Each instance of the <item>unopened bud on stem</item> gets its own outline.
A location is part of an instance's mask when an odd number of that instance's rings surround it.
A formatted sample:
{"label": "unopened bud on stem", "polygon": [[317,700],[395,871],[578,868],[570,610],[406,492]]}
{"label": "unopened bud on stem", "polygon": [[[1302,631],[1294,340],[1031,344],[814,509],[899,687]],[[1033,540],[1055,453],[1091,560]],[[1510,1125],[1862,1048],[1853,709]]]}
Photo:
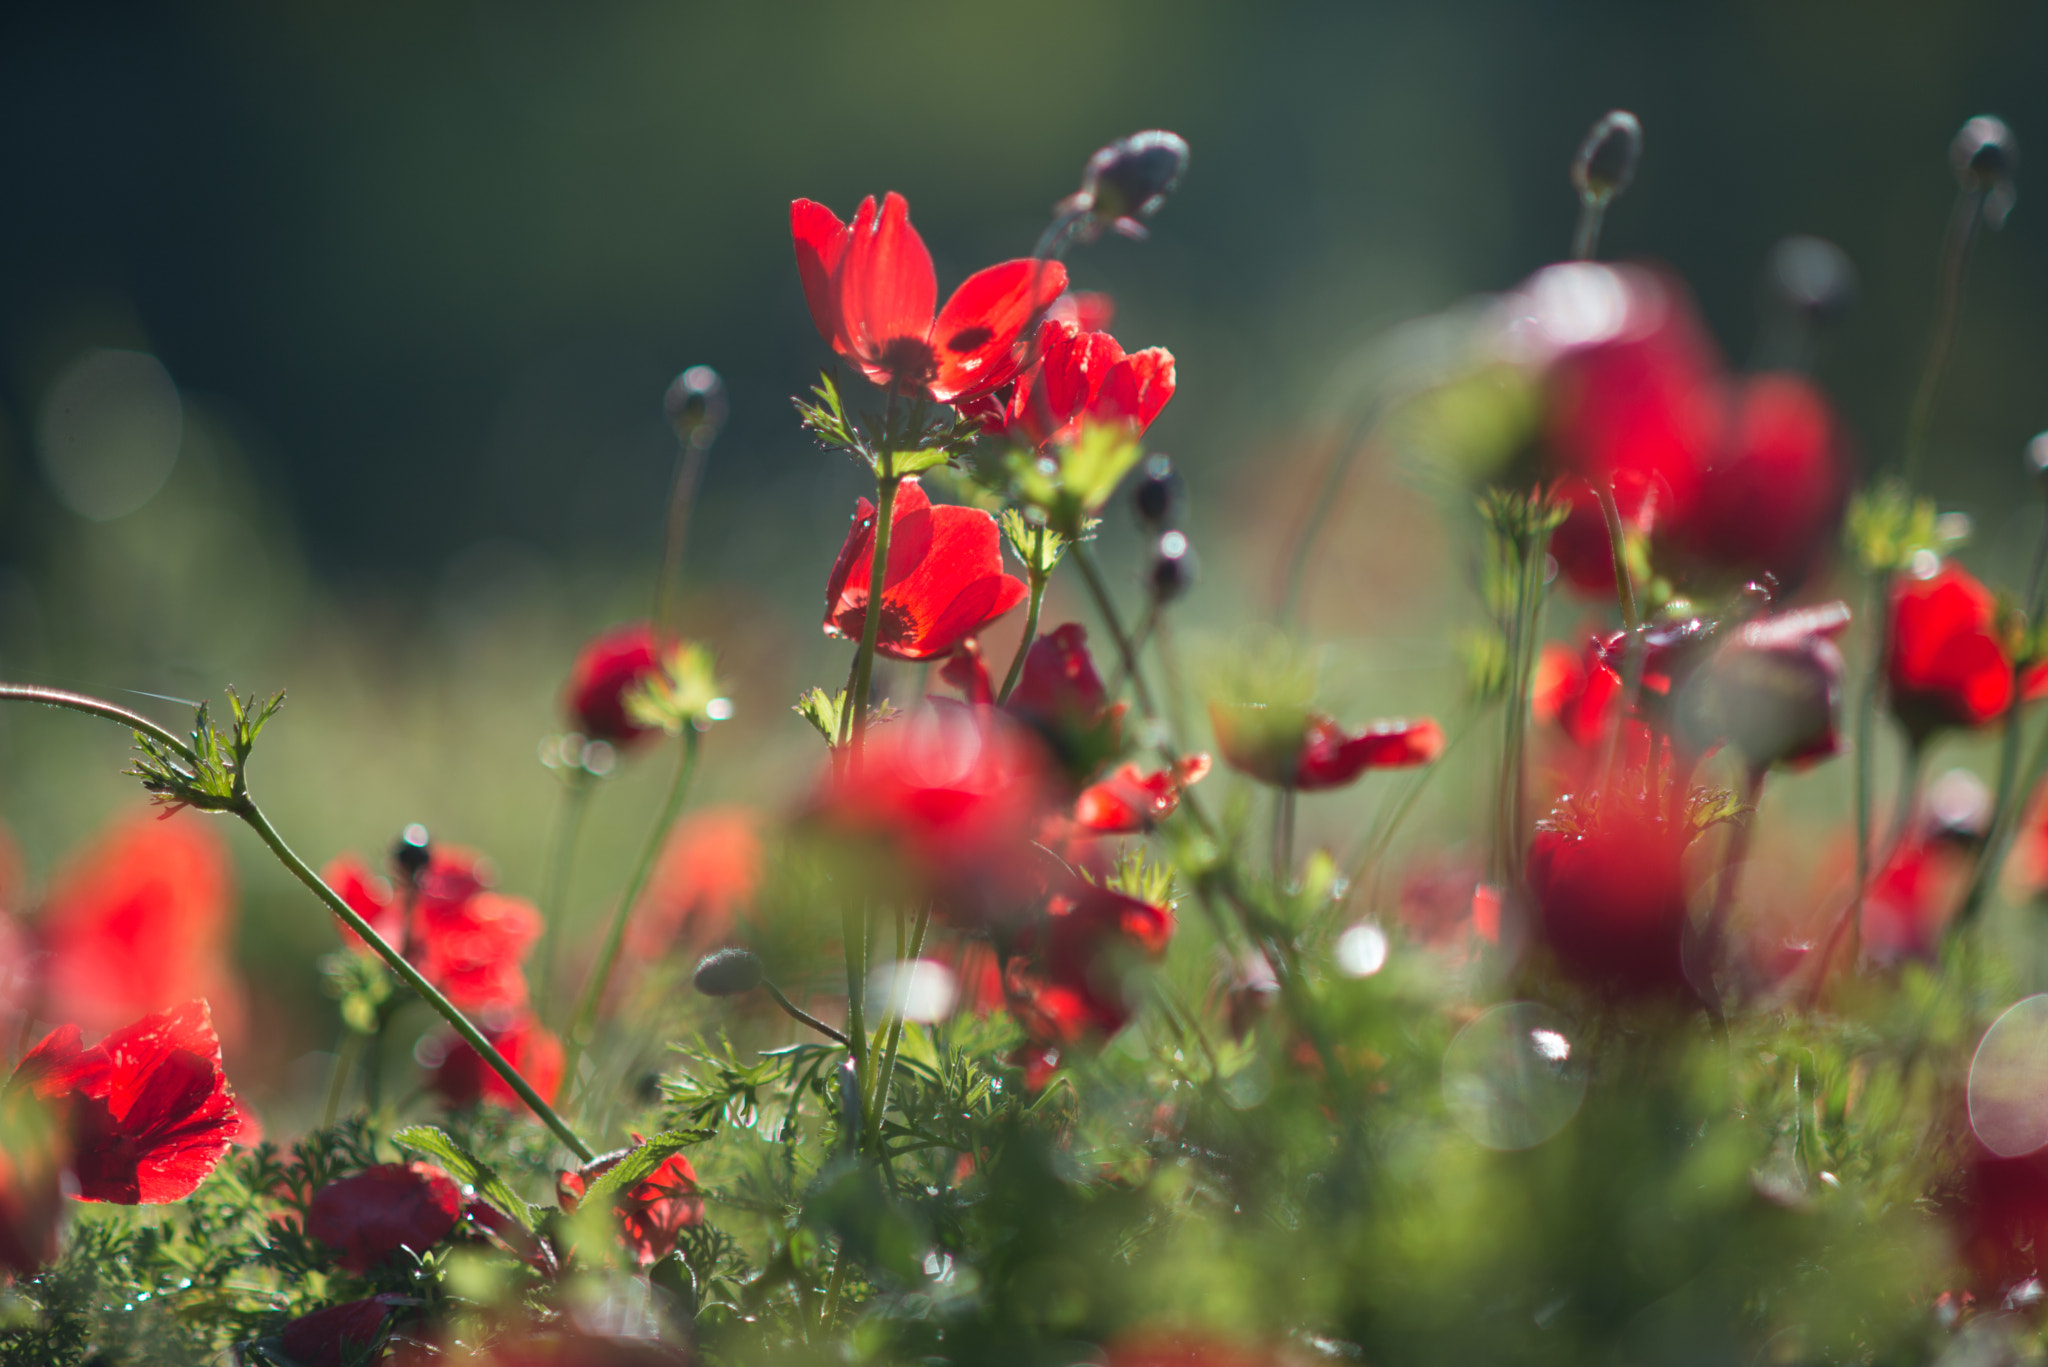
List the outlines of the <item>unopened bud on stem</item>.
{"label": "unopened bud on stem", "polygon": [[1163,454],[1154,454],[1146,459],[1141,478],[1134,488],[1132,496],[1134,510],[1141,524],[1154,531],[1161,531],[1167,526],[1177,500],[1178,480],[1169,457]]}
{"label": "unopened bud on stem", "polygon": [[428,830],[418,822],[405,827],[392,849],[392,860],[408,885],[416,885],[431,862],[431,842]]}
{"label": "unopened bud on stem", "polygon": [[710,366],[698,365],[686,369],[670,385],[664,397],[664,410],[679,440],[686,446],[698,449],[708,448],[716,438],[727,416],[728,408],[725,390],[721,377]]}
{"label": "unopened bud on stem", "polygon": [[1856,272],[1847,254],[1837,245],[1815,236],[1797,235],[1782,238],[1770,252],[1768,271],[1771,288],[1792,311],[1816,324],[1837,322],[1853,305],[1856,293]]}
{"label": "unopened bud on stem", "polygon": [[1096,151],[1085,165],[1081,190],[1061,203],[1050,235],[1076,224],[1083,239],[1091,241],[1107,228],[1137,240],[1147,236],[1142,220],[1154,214],[1177,187],[1188,165],[1189,147],[1185,140],[1168,130],[1148,130],[1122,138]]}
{"label": "unopened bud on stem", "polygon": [[1624,192],[1632,181],[1641,156],[1643,137],[1640,123],[1631,112],[1616,109],[1604,115],[1591,128],[1572,165],[1570,179],[1584,201],[1603,204]]}
{"label": "unopened bud on stem", "polygon": [[1193,584],[1196,569],[1194,553],[1186,536],[1178,531],[1168,531],[1159,538],[1149,573],[1149,587],[1154,597],[1161,603],[1169,602],[1184,594]]}
{"label": "unopened bud on stem", "polygon": [[1950,162],[1962,191],[1984,195],[1982,214],[1986,224],[1994,229],[2001,227],[2016,199],[2015,175],[2019,158],[2016,139],[2007,124],[1992,115],[1981,115],[1968,120],[1952,141],[1949,150]]}
{"label": "unopened bud on stem", "polygon": [[758,956],[744,947],[730,947],[712,953],[700,962],[693,979],[696,990],[707,996],[722,997],[739,995],[752,991],[761,985],[765,975],[763,966]]}
{"label": "unopened bud on stem", "polygon": [[2026,460],[2028,469],[2038,481],[2048,483],[2048,430],[2035,435],[2026,445]]}

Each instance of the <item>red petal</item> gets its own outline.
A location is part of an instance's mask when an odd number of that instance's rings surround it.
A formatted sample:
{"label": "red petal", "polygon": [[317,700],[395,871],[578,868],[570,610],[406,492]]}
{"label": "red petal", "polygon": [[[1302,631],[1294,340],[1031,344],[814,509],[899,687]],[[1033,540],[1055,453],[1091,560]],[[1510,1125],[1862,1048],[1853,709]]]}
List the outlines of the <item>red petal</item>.
{"label": "red petal", "polygon": [[913,512],[923,524],[917,531],[922,544],[917,560],[898,578],[901,566],[892,544],[882,639],[891,658],[918,660],[946,653],[986,624],[1018,605],[1029,592],[1022,582],[1002,573],[999,530],[994,518],[983,510],[952,506],[933,507],[915,481],[906,481],[898,502],[914,492]]}
{"label": "red petal", "polygon": [[1022,258],[990,267],[971,275],[948,299],[931,332],[937,368],[931,387],[932,397],[943,403],[990,393],[1015,375],[1023,359],[1019,342],[1025,331],[1065,288],[1066,272],[1060,262]]}
{"label": "red petal", "polygon": [[1171,353],[1162,348],[1151,348],[1124,357],[1112,367],[1102,383],[1098,396],[1090,407],[1090,415],[1104,421],[1120,421],[1133,424],[1140,433],[1146,430],[1173,395],[1176,387],[1175,363]]}
{"label": "red petal", "polygon": [[841,261],[848,238],[848,229],[828,207],[802,198],[791,203],[791,228],[798,268],[810,313],[822,338],[837,350],[844,350],[839,308],[831,280]]}
{"label": "red petal", "polygon": [[870,201],[864,202],[853,223],[836,278],[841,330],[850,354],[877,384],[923,385],[931,373],[930,339],[936,303],[936,279],[929,251],[909,221],[907,204],[900,195],[890,192],[877,215]]}
{"label": "red petal", "polygon": [[1434,720],[1378,722],[1361,734],[1347,736],[1324,717],[1312,720],[1297,772],[1296,787],[1305,792],[1347,785],[1369,768],[1406,767],[1432,762],[1444,748],[1444,735]]}
{"label": "red petal", "polygon": [[[828,582],[827,634],[859,639],[862,633],[872,573],[873,507],[863,498],[857,506],[855,527],[843,549]],[[885,638],[894,635],[885,608],[896,599],[895,587],[914,576],[929,554],[934,533],[930,501],[916,478],[902,482],[892,505],[889,553],[884,583],[885,620],[880,630]]]}
{"label": "red petal", "polygon": [[1038,358],[1028,387],[1020,382],[1018,399],[1013,402],[1013,422],[1022,428],[1032,445],[1042,445],[1068,433],[1070,423],[1093,403],[1114,366],[1125,358],[1121,347],[1109,334],[1080,332],[1069,324],[1050,322],[1040,328],[1036,343]]}

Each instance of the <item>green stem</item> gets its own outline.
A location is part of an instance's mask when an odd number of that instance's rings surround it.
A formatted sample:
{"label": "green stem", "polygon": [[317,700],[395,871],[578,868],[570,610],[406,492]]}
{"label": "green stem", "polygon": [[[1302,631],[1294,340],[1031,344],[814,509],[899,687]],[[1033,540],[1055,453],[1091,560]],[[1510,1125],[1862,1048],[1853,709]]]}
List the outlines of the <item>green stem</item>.
{"label": "green stem", "polygon": [[1284,896],[1292,863],[1296,789],[1290,784],[1276,788],[1274,795],[1274,826],[1272,840],[1272,871],[1275,888]]}
{"label": "green stem", "polygon": [[546,1008],[552,1006],[552,993],[573,862],[577,839],[587,810],[594,782],[593,776],[579,764],[568,772],[557,810],[542,882],[543,937],[536,959],[535,1000]]}
{"label": "green stem", "polygon": [[883,1112],[887,1104],[895,1066],[904,1029],[903,1013],[906,1003],[907,982],[910,966],[916,963],[921,955],[932,912],[932,905],[928,901],[919,912],[906,950],[899,958],[883,1028],[887,1041],[879,1065],[874,1069],[866,1115],[867,1147],[879,1151]]}
{"label": "green stem", "polygon": [[1641,624],[1641,618],[1628,564],[1626,537],[1612,481],[1600,483],[1597,492],[1608,536],[1618,603],[1623,614],[1624,626],[1632,632]]}
{"label": "green stem", "polygon": [[1130,680],[1141,714],[1148,721],[1157,716],[1151,693],[1141,672],[1131,638],[1122,623],[1107,586],[1085,542],[1076,540],[1071,547],[1071,553],[1117,648],[1121,665]]}
{"label": "green stem", "polygon": [[869,1068],[865,1013],[865,997],[867,966],[867,907],[849,902],[842,907],[842,934],[847,986],[847,1029],[848,1051],[854,1066],[856,1094],[865,1099]]}
{"label": "green stem", "polygon": [[277,858],[345,924],[388,964],[395,974],[425,1000],[573,1153],[587,1162],[596,1155],[471,1021],[331,888],[285,842],[252,799],[244,796],[232,812],[249,825]]}
{"label": "green stem", "polygon": [[877,498],[868,595],[863,615],[863,626],[854,669],[853,693],[847,704],[854,709],[850,733],[852,763],[857,770],[862,757],[872,683],[872,671],[883,607],[895,497],[901,480],[890,473],[893,458],[884,452],[877,481]]}
{"label": "green stem", "polygon": [[1027,568],[1029,587],[1027,616],[1022,637],[1006,675],[996,702],[998,706],[1007,703],[1021,676],[1021,672],[1030,649],[1036,639],[1042,601],[1050,574],[1036,569],[1036,562],[1042,557],[1044,528],[1037,528],[1034,533],[1033,566]]}
{"label": "green stem", "polygon": [[850,1043],[846,1035],[803,1010],[787,997],[773,982],[764,980],[761,986],[783,1011],[802,1024],[830,1038],[844,1046]]}
{"label": "green stem", "polygon": [[1854,786],[1855,860],[1852,908],[1844,917],[1858,920],[1871,875],[1876,719],[1884,687],[1887,656],[1889,652],[1891,572],[1882,570],[1872,576],[1865,619],[1872,624],[1872,646],[1857,707],[1854,737]]}
{"label": "green stem", "polygon": [[617,905],[597,959],[583,988],[566,1041],[566,1058],[563,1071],[565,1094],[576,1087],[577,1065],[623,943],[626,927],[675,820],[686,802],[700,752],[700,736],[694,726],[686,723],[682,732],[682,753],[661,813],[643,845],[624,894]]}
{"label": "green stem", "polygon": [[155,722],[139,714],[93,697],[68,691],[36,685],[0,683],[0,701],[28,701],[75,711],[116,722],[155,739],[189,763],[197,763],[197,757],[188,744]]}
{"label": "green stem", "polygon": [[1984,191],[1966,188],[1959,192],[1946,232],[1938,285],[1937,310],[1929,347],[1904,430],[1901,461],[1901,478],[1910,488],[1924,452],[1938,390],[1957,331],[1966,265],[1984,200]]}
{"label": "green stem", "polygon": [[1595,257],[1609,196],[1588,194],[1582,197],[1573,238],[1572,255],[1575,260],[1592,261]]}

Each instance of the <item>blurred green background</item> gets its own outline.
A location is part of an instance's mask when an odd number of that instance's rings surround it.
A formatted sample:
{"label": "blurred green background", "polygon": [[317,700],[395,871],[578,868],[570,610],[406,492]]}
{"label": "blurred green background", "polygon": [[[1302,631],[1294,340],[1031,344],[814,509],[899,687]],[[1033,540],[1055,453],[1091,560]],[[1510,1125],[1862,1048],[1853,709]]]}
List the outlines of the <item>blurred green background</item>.
{"label": "blurred green background", "polygon": [[[1192,172],[1145,245],[1111,239],[1072,257],[1076,284],[1116,294],[1120,339],[1174,350],[1182,388],[1151,437],[1190,472],[1189,526],[1207,575],[1190,611],[1207,624],[1254,616],[1354,393],[1355,361],[1387,326],[1511,284],[1564,250],[1574,211],[1564,167],[1591,119],[1614,105],[1636,110],[1648,133],[1640,180],[1608,219],[1607,252],[1667,261],[1689,280],[1734,363],[1759,335],[1764,254],[1785,233],[1815,232],[1844,246],[1861,271],[1861,299],[1820,366],[1870,460],[1891,459],[1932,310],[1935,254],[1953,190],[1944,147],[1966,116],[1998,112],[2027,145],[2048,135],[2048,10],[2039,4],[1751,2],[1703,5],[1057,3],[10,6],[0,46],[0,674],[91,689],[166,717],[228,682],[292,694],[259,760],[258,791],[316,863],[349,846],[375,853],[408,820],[496,854],[510,891],[532,893],[553,797],[534,752],[577,641],[646,607],[673,452],[659,397],[679,368],[709,362],[730,385],[734,416],[711,464],[688,557],[690,625],[721,651],[739,713],[710,747],[706,800],[784,801],[815,757],[788,704],[800,688],[841,678],[846,654],[816,631],[821,586],[861,483],[850,463],[814,450],[787,405],[830,357],[810,326],[787,245],[787,201],[808,195],[847,213],[862,194],[902,190],[950,288],[975,267],[1025,251],[1096,145],[1142,126],[1173,127],[1193,144]],[[1961,341],[1937,417],[1930,483],[1977,517],[1986,564],[2017,557],[2032,529],[2016,453],[2048,420],[2048,217],[2022,170],[2019,208],[1974,260]],[[1311,622],[1343,645],[1332,689],[1361,708],[1449,710],[1456,564],[1396,476],[1366,469],[1332,525],[1332,562]],[[138,795],[118,775],[121,738],[80,718],[0,713],[0,802],[35,881]],[[260,972],[261,1068],[277,1078],[327,1031],[310,964],[331,941],[324,922],[238,832],[246,951]],[[572,903],[586,917],[614,896],[663,774],[638,763],[601,796]],[[1103,552],[1127,570],[1135,537],[1116,518]],[[162,367],[100,358],[101,347],[154,355]],[[1057,587],[1048,622],[1079,610]]]}

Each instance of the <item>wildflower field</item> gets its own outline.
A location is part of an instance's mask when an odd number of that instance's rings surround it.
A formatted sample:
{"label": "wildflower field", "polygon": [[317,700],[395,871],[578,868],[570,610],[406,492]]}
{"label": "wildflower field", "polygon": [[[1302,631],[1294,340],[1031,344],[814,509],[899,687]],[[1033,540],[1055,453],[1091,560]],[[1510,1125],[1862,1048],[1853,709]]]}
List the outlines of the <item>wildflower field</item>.
{"label": "wildflower field", "polygon": [[[687,1362],[1192,1367],[1335,1363],[2023,1363],[2048,1357],[2048,718],[2048,431],[2008,453],[1993,496],[2027,532],[1992,555],[1931,476],[1977,299],[1999,288],[1981,245],[2021,213],[2016,134],[1990,114],[1925,134],[1948,225],[1923,243],[1930,322],[1890,429],[1851,431],[1819,365],[1857,299],[1857,268],[1829,240],[1784,236],[1763,262],[1765,334],[1747,367],[1657,248],[1615,260],[1601,244],[1649,188],[1658,130],[1617,108],[1555,155],[1555,193],[1578,212],[1548,264],[1385,331],[1346,417],[1287,480],[1250,481],[1179,463],[1154,440],[1195,376],[1091,274],[1098,253],[1165,251],[1203,150],[1164,128],[1117,136],[1005,210],[1037,225],[992,265],[917,229],[905,194],[787,205],[788,279],[817,374],[785,414],[833,505],[830,538],[717,519],[705,492],[752,382],[705,342],[661,393],[663,494],[639,510],[623,572],[577,593],[576,649],[516,628],[482,636],[460,671],[376,658],[371,617],[291,651],[313,680],[212,678],[202,701],[6,668],[0,699],[14,825],[0,851],[0,1364],[598,1367]],[[63,373],[38,432],[56,494],[94,526],[143,517],[81,452],[145,450],[148,417],[179,401],[153,357],[98,349]],[[818,604],[801,630],[700,569],[706,537],[752,540]],[[185,560],[154,546],[130,607],[175,621]],[[295,594],[284,572],[242,574],[239,591]],[[539,661],[546,697],[502,685]]]}

